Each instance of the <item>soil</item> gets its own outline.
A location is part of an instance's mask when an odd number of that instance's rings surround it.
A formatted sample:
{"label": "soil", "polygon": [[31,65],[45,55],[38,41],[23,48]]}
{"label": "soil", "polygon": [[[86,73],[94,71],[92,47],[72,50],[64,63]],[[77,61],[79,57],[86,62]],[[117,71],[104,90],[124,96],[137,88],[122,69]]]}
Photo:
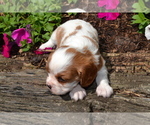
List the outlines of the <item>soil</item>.
{"label": "soil", "polygon": [[[100,44],[100,50],[102,54],[104,53],[145,53],[144,55],[136,56],[137,57],[131,55],[122,57],[123,56],[117,57],[117,60],[115,60],[110,57],[106,57],[109,63],[108,65],[112,65],[110,63],[113,59],[113,64],[118,65],[120,65],[120,61],[123,62],[132,62],[136,60],[137,61],[139,60],[143,62],[148,61],[145,56],[147,56],[145,54],[150,52],[150,41],[146,40],[144,34],[142,34],[138,33],[138,25],[131,25],[132,16],[135,14],[131,13],[121,13],[118,19],[112,21],[110,20],[108,21],[104,19],[101,19],[97,17],[97,13],[82,13],[74,15],[68,16],[68,15],[64,13],[63,15],[62,22],[63,23],[71,19],[81,19],[91,23],[97,30],[98,32]],[[28,52],[26,53],[19,53],[19,55],[13,54],[12,58],[24,58],[24,61],[26,61],[26,63],[31,63],[31,64],[40,68],[44,68],[45,66],[48,55],[49,54],[39,55],[35,55],[34,52]],[[104,55],[105,56],[107,54],[104,54]]]}
{"label": "soil", "polygon": [[[130,73],[143,72],[150,73],[149,68],[149,63],[145,65],[145,62],[149,62],[150,60],[149,56],[150,48],[150,42],[145,38],[144,34],[142,34],[138,33],[138,25],[131,25],[132,16],[135,14],[131,13],[124,13],[120,14],[119,18],[116,20],[111,21],[111,20],[108,21],[104,19],[101,19],[97,17],[97,13],[82,13],[74,15],[68,16],[68,15],[64,13],[63,15],[62,22],[63,23],[71,19],[82,19],[88,22],[89,22],[97,29],[99,37],[100,45],[100,50],[106,61],[109,68],[109,73],[116,72],[132,72]],[[22,53],[18,55],[13,56],[13,58],[19,58],[23,59],[26,63],[31,64],[39,68],[44,68],[47,60],[48,54],[40,55],[35,55],[34,52],[30,52],[26,53]],[[139,62],[138,67],[133,67],[133,62]],[[121,62],[125,62],[129,64],[124,64]],[[117,53],[120,53],[120,55],[117,55]],[[127,53],[126,55],[121,53]],[[135,69],[139,69],[140,70],[135,70]],[[115,54],[116,52],[116,56],[114,56]],[[132,53],[134,54],[129,54]],[[139,67],[141,66],[142,68]],[[128,70],[123,70],[126,69]]]}
{"label": "soil", "polygon": [[100,45],[101,51],[104,52],[111,53],[113,52],[118,53],[123,52],[121,53],[128,52],[135,52],[143,50],[145,51],[149,51],[150,49],[150,42],[146,40],[145,36],[142,34],[138,33],[138,25],[131,25],[132,16],[135,14],[131,13],[122,13],[117,20],[113,20],[113,21],[110,20],[108,21],[104,19],[101,19],[97,17],[97,13],[92,13],[88,14],[78,14],[75,16],[69,17],[64,19],[65,21],[71,18],[72,19],[79,18],[91,23],[97,30],[99,35]]}

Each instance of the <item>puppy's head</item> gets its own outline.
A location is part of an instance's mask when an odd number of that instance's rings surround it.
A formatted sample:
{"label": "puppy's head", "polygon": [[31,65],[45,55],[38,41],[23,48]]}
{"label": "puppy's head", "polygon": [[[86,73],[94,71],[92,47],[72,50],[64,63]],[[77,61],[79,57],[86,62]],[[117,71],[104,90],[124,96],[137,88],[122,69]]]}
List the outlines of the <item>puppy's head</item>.
{"label": "puppy's head", "polygon": [[47,64],[48,77],[47,78],[46,83],[52,93],[57,95],[61,95],[65,94],[70,91],[80,82],[80,83],[82,87],[86,87],[92,83],[95,78],[97,74],[98,68],[95,64],[94,59],[89,51],[80,52],[72,48],[66,47],[62,47],[58,49],[53,53],[50,54]]}

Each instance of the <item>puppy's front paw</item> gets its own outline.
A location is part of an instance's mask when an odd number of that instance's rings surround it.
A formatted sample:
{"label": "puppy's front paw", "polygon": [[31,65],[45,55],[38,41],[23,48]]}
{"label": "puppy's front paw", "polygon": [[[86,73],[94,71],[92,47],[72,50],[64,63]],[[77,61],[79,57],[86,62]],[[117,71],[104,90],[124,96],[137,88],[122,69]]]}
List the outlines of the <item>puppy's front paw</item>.
{"label": "puppy's front paw", "polygon": [[97,88],[96,90],[97,96],[101,96],[105,98],[108,97],[112,96],[110,95],[114,93],[113,92],[112,86],[111,88],[108,84],[101,84],[103,85],[100,84]]}
{"label": "puppy's front paw", "polygon": [[73,98],[75,101],[82,100],[86,95],[86,91],[79,85],[78,85],[74,88],[73,89],[69,94],[72,100]]}

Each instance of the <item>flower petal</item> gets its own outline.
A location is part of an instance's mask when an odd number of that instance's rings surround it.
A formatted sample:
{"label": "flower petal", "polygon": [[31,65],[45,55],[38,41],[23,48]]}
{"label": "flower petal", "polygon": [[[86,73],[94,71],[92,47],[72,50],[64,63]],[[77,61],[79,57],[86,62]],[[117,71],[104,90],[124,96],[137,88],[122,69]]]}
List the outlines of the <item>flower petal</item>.
{"label": "flower petal", "polygon": [[31,36],[29,32],[24,28],[19,28],[21,29],[14,30],[11,36],[15,41],[18,45],[18,46],[22,46],[21,43],[21,41],[26,40],[27,40],[27,43],[31,43],[32,41],[32,39],[30,39]]}
{"label": "flower petal", "polygon": [[118,1],[120,0],[99,0],[98,2],[98,6],[101,7],[105,6],[106,11],[107,10],[111,10],[116,9],[120,2]]}
{"label": "flower petal", "polygon": [[98,6],[101,7],[105,6],[107,4],[107,0],[99,0],[98,2]]}
{"label": "flower petal", "polygon": [[40,55],[44,54],[44,52],[39,50],[35,50],[34,53],[38,55]]}
{"label": "flower petal", "polygon": [[5,32],[3,35],[4,44],[7,45],[8,45],[9,41],[8,37],[6,36],[8,36]]}
{"label": "flower petal", "polygon": [[42,50],[40,49],[34,51],[35,54],[39,55],[43,54],[48,53],[50,52],[44,51],[45,50],[53,50],[53,48],[49,47],[46,48],[43,50]]}
{"label": "flower petal", "polygon": [[98,13],[97,17],[98,15],[98,18],[102,18],[106,17],[107,13]]}
{"label": "flower petal", "polygon": [[19,28],[21,29],[14,30],[12,33],[11,37],[15,40],[17,39],[19,35],[24,33],[25,28]]}
{"label": "flower petal", "polygon": [[105,18],[107,20],[116,20],[120,14],[118,13],[98,13],[98,18]]}
{"label": "flower petal", "polygon": [[118,13],[107,13],[106,20],[116,20],[117,18],[120,14]]}
{"label": "flower petal", "polygon": [[3,48],[3,52],[2,53],[4,57],[9,58],[10,56],[10,48],[8,46],[4,45]]}
{"label": "flower petal", "polygon": [[27,43],[32,43],[32,39],[28,38],[27,39]]}
{"label": "flower petal", "polygon": [[2,53],[4,57],[9,58],[10,56],[11,45],[9,45],[9,40],[7,36],[9,36],[7,34],[3,34],[3,38],[5,45],[3,45],[3,49]]}
{"label": "flower petal", "polygon": [[17,53],[19,50],[19,48],[17,44],[15,43],[17,42],[10,42],[7,34],[3,34],[4,45],[3,46],[2,51],[2,55],[7,58],[10,58],[11,56],[11,54]]}

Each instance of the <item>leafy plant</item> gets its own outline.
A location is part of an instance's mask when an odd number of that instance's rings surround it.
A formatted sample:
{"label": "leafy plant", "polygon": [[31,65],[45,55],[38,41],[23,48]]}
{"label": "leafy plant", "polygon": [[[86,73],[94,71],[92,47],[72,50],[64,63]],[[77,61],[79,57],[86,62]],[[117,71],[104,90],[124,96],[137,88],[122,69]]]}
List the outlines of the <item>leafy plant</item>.
{"label": "leafy plant", "polygon": [[132,19],[133,19],[131,24],[139,24],[139,28],[138,26],[139,30],[139,33],[144,33],[145,29],[146,26],[150,24],[150,19],[146,18],[146,17],[144,13],[139,13],[135,15],[133,15]]}
{"label": "leafy plant", "polygon": [[150,20],[149,16],[146,15],[149,15],[150,9],[150,7],[149,9],[146,5],[148,1],[149,3],[149,0],[138,0],[138,2],[133,4],[132,8],[133,7],[134,8],[133,12],[140,12],[132,16],[132,20],[133,18],[132,23],[133,24],[138,24],[139,25],[138,29],[139,27],[139,33],[144,33],[145,31],[145,27],[150,24]]}
{"label": "leafy plant", "polygon": [[49,38],[51,34],[55,27],[56,28],[59,24],[60,26],[62,14],[60,13],[4,13],[4,16],[0,16],[0,34],[6,33],[10,36],[13,31],[20,28],[29,28],[26,26],[30,25],[30,28],[27,30],[30,30],[32,41],[32,43],[27,43],[26,41],[22,41],[22,47],[23,51],[27,51],[36,46],[34,45],[40,44],[46,42]]}
{"label": "leafy plant", "polygon": [[133,12],[140,12],[141,14],[141,12],[145,13],[149,13],[150,12],[150,8],[147,7],[145,3],[148,3],[150,1],[148,0],[137,0],[139,1],[135,3],[131,6],[134,8]]}
{"label": "leafy plant", "polygon": [[75,3],[79,0],[2,0],[4,1],[3,4],[0,4],[0,12],[61,12],[62,3],[63,1],[67,1],[70,5],[70,3]]}
{"label": "leafy plant", "polygon": [[1,4],[0,7],[0,12],[47,12],[51,11],[56,12],[60,12],[61,10],[61,0],[4,0],[4,4]]}

